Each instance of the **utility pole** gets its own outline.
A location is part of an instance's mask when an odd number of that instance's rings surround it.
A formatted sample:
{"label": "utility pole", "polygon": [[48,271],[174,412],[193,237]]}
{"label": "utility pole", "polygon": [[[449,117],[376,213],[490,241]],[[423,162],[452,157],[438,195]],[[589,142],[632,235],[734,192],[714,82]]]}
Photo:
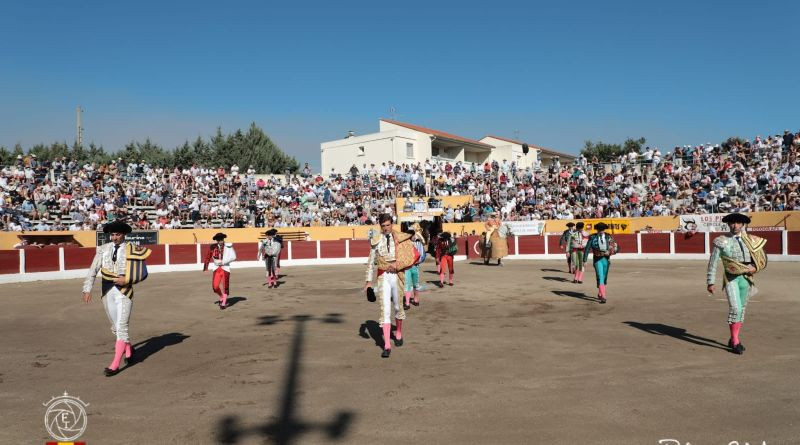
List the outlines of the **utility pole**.
{"label": "utility pole", "polygon": [[83,141],[83,132],[81,116],[82,112],[84,111],[79,104],[76,108],[77,131],[76,138],[76,143],[78,147],[82,147]]}

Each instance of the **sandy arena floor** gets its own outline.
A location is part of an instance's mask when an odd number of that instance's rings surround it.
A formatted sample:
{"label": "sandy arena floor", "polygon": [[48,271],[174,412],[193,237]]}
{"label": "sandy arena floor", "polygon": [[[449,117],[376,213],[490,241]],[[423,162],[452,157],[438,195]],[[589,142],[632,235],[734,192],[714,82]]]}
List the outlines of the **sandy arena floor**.
{"label": "sandy arena floor", "polygon": [[[748,350],[741,357],[727,352],[727,306],[719,290],[712,298],[704,291],[705,262],[617,261],[612,265],[607,305],[598,304],[591,265],[583,285],[573,284],[562,261],[507,261],[505,268],[456,262],[457,286],[438,289],[429,282],[420,307],[408,311],[404,345],[382,360],[377,303],[368,303],[362,293],[364,266],[284,267],[281,288],[267,290],[261,269],[234,270],[232,307],[220,312],[210,289],[210,275],[199,272],[155,274],[137,288],[130,330],[141,360],[110,379],[101,373],[112,357],[113,339],[97,293],[89,306],[80,301],[81,280],[3,285],[0,289],[0,414],[0,443],[43,443],[50,440],[43,424],[44,403],[66,391],[88,403],[88,428],[80,439],[90,444],[288,443],[407,444],[652,444],[668,438],[696,444],[800,444],[800,264],[773,262],[758,278],[761,292],[749,306],[741,337]],[[431,261],[420,275],[424,281],[438,280]]]}

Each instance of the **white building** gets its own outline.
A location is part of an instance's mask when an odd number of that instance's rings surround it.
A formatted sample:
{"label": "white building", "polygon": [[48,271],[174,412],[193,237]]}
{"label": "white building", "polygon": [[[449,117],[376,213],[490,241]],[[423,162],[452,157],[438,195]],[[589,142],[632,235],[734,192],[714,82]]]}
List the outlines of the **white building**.
{"label": "white building", "polygon": [[[516,161],[519,168],[537,167],[537,160],[541,162],[541,166],[545,168],[549,166],[556,158],[563,164],[571,164],[577,156],[559,152],[536,145],[498,136],[488,135],[479,140],[482,142],[494,146],[492,153],[492,158],[500,162],[504,159],[510,162]],[[524,153],[523,146],[527,144],[529,148],[528,155]]]}
{"label": "white building", "polygon": [[545,159],[560,155],[562,163],[574,160],[575,156],[555,152],[550,150],[532,146],[528,155],[522,155],[522,143],[494,136],[486,136],[480,141],[412,124],[381,118],[379,132],[360,136],[351,136],[338,140],[321,143],[321,163],[322,173],[326,175],[333,171],[337,173],[346,173],[354,165],[360,170],[373,164],[377,166],[389,161],[399,164],[421,163],[429,159],[433,160],[482,164],[496,160],[501,163],[504,158],[509,162],[516,160],[520,167],[535,166],[537,155]]}

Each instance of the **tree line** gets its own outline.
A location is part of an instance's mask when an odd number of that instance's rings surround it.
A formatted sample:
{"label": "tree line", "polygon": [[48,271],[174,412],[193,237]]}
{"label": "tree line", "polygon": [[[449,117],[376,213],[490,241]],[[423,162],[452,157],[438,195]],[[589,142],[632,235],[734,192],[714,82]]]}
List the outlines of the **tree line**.
{"label": "tree line", "polygon": [[240,129],[225,135],[218,126],[215,134],[208,140],[199,137],[192,142],[187,141],[173,149],[166,149],[148,138],[144,142],[132,141],[116,152],[107,152],[103,146],[90,143],[88,147],[80,146],[75,143],[69,145],[65,142],[56,142],[48,145],[42,144],[35,145],[26,152],[19,143],[12,150],[0,145],[0,165],[12,165],[19,156],[35,155],[39,161],[48,162],[64,158],[76,161],[80,166],[86,163],[107,164],[120,158],[126,163],[139,162],[143,161],[151,165],[167,168],[188,168],[194,164],[207,167],[221,166],[227,168],[234,164],[245,170],[251,165],[259,173],[283,173],[287,170],[293,173],[298,171],[299,165],[296,159],[283,152],[260,127],[253,122],[245,133]]}
{"label": "tree line", "polygon": [[585,141],[585,145],[581,152],[590,162],[596,156],[600,162],[614,162],[619,160],[620,156],[632,152],[641,153],[646,140],[643,136],[637,139],[627,138],[622,144],[618,144],[605,143],[601,141],[594,142],[590,140]]}

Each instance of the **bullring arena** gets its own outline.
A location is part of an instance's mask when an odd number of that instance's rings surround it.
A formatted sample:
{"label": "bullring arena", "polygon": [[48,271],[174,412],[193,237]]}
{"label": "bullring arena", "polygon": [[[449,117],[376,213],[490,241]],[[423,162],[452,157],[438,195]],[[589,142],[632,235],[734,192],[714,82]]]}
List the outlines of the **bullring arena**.
{"label": "bullring arena", "polygon": [[[726,304],[721,290],[710,296],[704,287],[708,250],[715,234],[643,233],[616,235],[622,252],[612,262],[607,305],[598,304],[591,265],[584,284],[573,284],[554,236],[509,237],[510,256],[502,267],[484,265],[473,252],[475,237],[460,237],[462,249],[455,265],[456,286],[439,288],[432,258],[420,270],[426,288],[420,305],[408,311],[404,345],[382,361],[377,303],[367,303],[363,292],[366,240],[295,241],[285,250],[279,288],[266,289],[262,264],[255,262],[255,243],[235,243],[241,262],[233,270],[229,310],[217,310],[208,275],[201,272],[201,245],[152,246],[151,277],[137,287],[130,333],[139,359],[111,379],[101,373],[111,353],[107,320],[97,296],[88,306],[80,298],[82,279],[95,251],[92,247],[2,251],[0,329],[2,416],[0,443],[41,443],[51,440],[42,425],[44,403],[66,391],[87,403],[88,425],[80,440],[90,444],[168,443],[304,443],[649,444],[668,443],[717,444],[793,444],[800,438],[800,392],[797,375],[800,307],[798,303],[800,231],[752,231],[768,240],[769,267],[756,278],[760,292],[751,302],[742,339],[749,349],[742,356],[727,351]],[[51,276],[61,280],[20,282]]]}

